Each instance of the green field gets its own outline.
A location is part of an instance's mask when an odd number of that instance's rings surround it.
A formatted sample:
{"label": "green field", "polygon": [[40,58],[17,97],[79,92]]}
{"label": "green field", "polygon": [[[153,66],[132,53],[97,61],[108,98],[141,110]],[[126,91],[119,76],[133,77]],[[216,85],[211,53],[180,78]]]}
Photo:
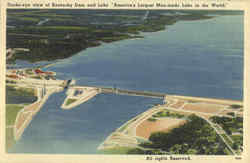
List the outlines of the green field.
{"label": "green field", "polygon": [[149,118],[146,120],[153,122],[157,121],[157,119],[153,118]]}
{"label": "green field", "polygon": [[14,125],[16,118],[17,115],[20,110],[24,107],[23,105],[15,104],[6,104],[6,126],[13,125]]}
{"label": "green field", "polygon": [[173,112],[167,111],[161,111],[157,113],[152,116],[152,117],[157,118],[165,117],[180,118],[180,119],[185,117],[185,115]]}
{"label": "green field", "polygon": [[21,17],[17,18],[25,21],[39,22],[39,19],[30,17],[24,17],[20,18]]}
{"label": "green field", "polygon": [[25,105],[15,104],[6,104],[6,131],[5,129],[6,133],[6,145],[5,147],[7,152],[9,148],[14,144],[15,144],[15,142],[13,132],[13,127],[15,123],[16,118],[19,111],[24,108]]}
{"label": "green field", "polygon": [[35,93],[34,89],[28,88],[16,88],[12,86],[6,86],[6,110],[5,114],[6,130],[6,151],[8,151],[15,142],[13,132],[13,127],[15,123],[18,112],[21,110],[30,103],[32,103],[37,100],[37,97],[35,97]]}
{"label": "green field", "polygon": [[6,128],[5,132],[6,130],[6,143],[5,148],[7,152],[9,148],[15,144],[14,135],[13,128]]}
{"label": "green field", "polygon": [[9,104],[16,104],[31,103],[35,102],[37,100],[37,96],[36,98],[34,89],[28,88],[16,88],[12,86],[6,86],[6,103]]}
{"label": "green field", "polygon": [[129,151],[133,149],[134,148],[128,147],[114,147],[114,148],[102,150],[99,151],[98,154],[127,154],[128,152]]}
{"label": "green field", "polygon": [[76,101],[78,100],[74,99],[68,99],[66,103],[66,105],[69,105],[75,102]]}

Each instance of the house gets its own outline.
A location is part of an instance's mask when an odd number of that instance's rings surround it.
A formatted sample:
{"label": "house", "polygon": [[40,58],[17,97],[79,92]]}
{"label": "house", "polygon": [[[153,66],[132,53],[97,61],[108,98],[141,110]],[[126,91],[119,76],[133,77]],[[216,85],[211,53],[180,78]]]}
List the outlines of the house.
{"label": "house", "polygon": [[40,74],[44,74],[46,72],[44,72],[39,69],[35,69],[35,73]]}
{"label": "house", "polygon": [[19,79],[20,78],[16,75],[12,74],[11,75],[7,75],[7,77],[15,79]]}

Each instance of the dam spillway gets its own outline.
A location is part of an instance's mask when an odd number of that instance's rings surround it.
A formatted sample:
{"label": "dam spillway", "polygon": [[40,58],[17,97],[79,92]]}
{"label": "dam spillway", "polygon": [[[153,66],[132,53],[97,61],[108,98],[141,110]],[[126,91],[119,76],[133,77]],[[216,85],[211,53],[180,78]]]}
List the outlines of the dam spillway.
{"label": "dam spillway", "polygon": [[115,94],[133,96],[139,96],[155,98],[159,98],[163,100],[166,95],[166,94],[161,93],[144,91],[128,90],[116,88],[111,88],[97,87],[77,86],[74,86],[76,85],[68,87],[67,93],[66,91],[67,96],[62,105],[61,106],[62,109],[71,109],[81,104],[86,102],[94,97],[98,94],[102,93],[107,94]]}
{"label": "dam spillway", "polygon": [[164,93],[154,92],[145,91],[129,90],[116,88],[98,87],[81,86],[77,86],[73,85],[68,88],[67,92],[67,96],[62,105],[61,108],[66,109],[71,109],[79,105],[88,101],[97,95],[102,93],[107,94],[127,95],[128,96],[138,96],[162,99],[164,104],[169,98],[172,99],[179,99],[193,101],[199,102],[225,104],[229,104],[234,105],[232,104],[242,105],[242,101],[241,101],[222,99],[204,98],[200,97],[184,96],[172,95]]}
{"label": "dam spillway", "polygon": [[163,98],[167,95],[163,93],[153,92],[145,91],[129,90],[122,89],[116,88],[98,88],[101,89],[102,94],[103,93],[110,93],[123,95],[138,96],[150,97],[155,98]]}

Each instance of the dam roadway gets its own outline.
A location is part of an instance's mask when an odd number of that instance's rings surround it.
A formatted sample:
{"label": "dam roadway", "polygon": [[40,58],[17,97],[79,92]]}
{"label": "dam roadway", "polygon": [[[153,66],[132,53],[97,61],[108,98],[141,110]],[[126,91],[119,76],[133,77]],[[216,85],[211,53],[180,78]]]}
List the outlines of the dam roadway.
{"label": "dam roadway", "polygon": [[111,88],[97,87],[77,86],[71,85],[69,84],[68,88],[67,86],[64,88],[67,88],[67,93],[66,91],[67,96],[63,103],[61,107],[64,109],[70,109],[83,103],[91,99],[96,96],[96,95],[101,93],[108,94],[117,94],[122,95],[137,96],[141,96],[155,98],[159,98],[164,100],[164,98],[166,95],[166,94],[154,92],[138,91],[132,90],[128,90],[116,88]]}
{"label": "dam roadway", "polygon": [[162,98],[162,99],[167,95],[165,94],[156,92],[140,91],[132,90],[128,90],[116,88],[98,88],[100,89],[102,93],[110,93],[123,95],[138,96],[150,97],[155,98]]}
{"label": "dam roadway", "polygon": [[[102,93],[106,93],[123,95],[136,96],[141,96],[145,97],[158,98],[162,99],[166,102],[168,98],[172,98],[180,100],[187,100],[201,102],[206,102],[219,104],[234,105],[232,104],[239,105],[243,105],[243,102],[234,100],[226,99],[206,98],[200,97],[184,96],[171,94],[155,92],[145,91],[131,90],[116,88],[109,87],[87,86],[79,86],[75,85],[76,81],[71,79],[72,80],[44,80],[28,78],[22,79],[16,80],[18,79],[12,79],[8,77],[7,78],[8,80],[13,81],[17,83],[17,85],[32,86],[39,87],[39,86],[51,88],[55,87],[60,88],[67,88],[68,92],[72,92],[70,93],[70,98],[72,98],[76,100],[80,98],[84,102],[90,99],[96,95]],[[79,90],[82,93],[77,93],[76,97],[75,95],[75,91]]]}
{"label": "dam roadway", "polygon": [[239,101],[227,99],[204,98],[202,97],[182,96],[178,95],[170,94],[155,92],[146,91],[130,90],[117,88],[99,87],[79,86],[77,86],[73,84],[71,86],[70,82],[67,87],[67,93],[66,91],[67,96],[63,103],[61,107],[64,109],[70,109],[83,103],[86,102],[96,96],[96,95],[101,93],[108,94],[126,95],[131,96],[140,96],[154,98],[158,98],[163,100],[163,103],[166,103],[173,99],[178,100],[184,100],[196,102],[206,103],[210,103],[224,105],[243,105],[242,101]]}

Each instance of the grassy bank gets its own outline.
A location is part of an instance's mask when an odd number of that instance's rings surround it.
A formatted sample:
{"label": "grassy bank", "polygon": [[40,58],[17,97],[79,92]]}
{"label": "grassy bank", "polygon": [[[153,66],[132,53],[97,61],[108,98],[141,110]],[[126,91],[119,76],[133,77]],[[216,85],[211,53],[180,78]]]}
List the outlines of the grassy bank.
{"label": "grassy bank", "polygon": [[16,118],[17,115],[19,111],[23,108],[24,108],[25,105],[13,104],[6,104],[6,126],[13,125],[14,125]]}
{"label": "grassy bank", "polygon": [[7,152],[8,150],[8,149],[12,147],[15,143],[14,137],[14,133],[13,129],[14,130],[13,126],[14,126],[17,115],[20,110],[23,109],[25,105],[15,104],[6,104],[6,145],[5,147]]}
{"label": "grassy bank", "polygon": [[78,100],[74,99],[68,99],[66,103],[66,106],[71,104],[75,102],[76,101]]}
{"label": "grassy bank", "polygon": [[32,103],[36,101],[37,99],[36,95],[36,91],[34,89],[30,88],[16,88],[12,86],[6,86],[6,103],[9,104],[17,104],[28,103]]}
{"label": "grassy bank", "polygon": [[6,130],[6,141],[5,150],[8,151],[15,143],[14,137],[14,133],[13,128],[6,128],[5,132]]}
{"label": "grassy bank", "polygon": [[127,154],[130,150],[134,149],[131,147],[115,147],[113,148],[102,150],[99,151],[98,154]]}
{"label": "grassy bank", "polygon": [[16,119],[17,116],[19,111],[21,110],[27,105],[36,101],[37,99],[35,90],[31,88],[17,88],[13,86],[6,86],[6,112],[5,116],[6,130],[6,145],[5,147],[7,152],[15,143],[13,132]]}

